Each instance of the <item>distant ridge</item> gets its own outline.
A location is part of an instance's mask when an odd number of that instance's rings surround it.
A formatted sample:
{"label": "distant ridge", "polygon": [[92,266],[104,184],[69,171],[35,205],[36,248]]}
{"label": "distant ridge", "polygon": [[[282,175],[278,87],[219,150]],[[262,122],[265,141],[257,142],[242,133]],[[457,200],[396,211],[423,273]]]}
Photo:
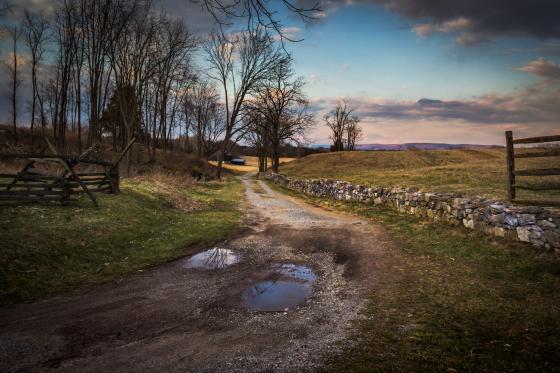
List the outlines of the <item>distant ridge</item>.
{"label": "distant ridge", "polygon": [[[434,150],[457,149],[480,149],[499,148],[504,146],[496,145],[461,144],[433,143],[405,143],[403,144],[362,144],[356,145],[356,150],[392,150],[396,151],[401,150]],[[313,148],[329,148],[329,145],[319,144],[310,146]]]}
{"label": "distant ridge", "polygon": [[497,145],[489,145],[467,144],[458,144],[436,143],[406,143],[402,144],[360,144],[356,146],[357,150],[427,150],[450,149],[486,149],[491,148],[502,147]]}

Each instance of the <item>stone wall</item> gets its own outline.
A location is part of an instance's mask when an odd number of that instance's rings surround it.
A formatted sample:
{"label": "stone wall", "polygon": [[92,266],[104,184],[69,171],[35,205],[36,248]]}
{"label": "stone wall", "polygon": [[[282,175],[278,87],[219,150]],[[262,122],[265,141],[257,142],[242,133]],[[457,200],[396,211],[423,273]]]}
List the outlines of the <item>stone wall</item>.
{"label": "stone wall", "polygon": [[560,211],[534,206],[518,206],[506,204],[482,198],[464,198],[459,194],[419,192],[413,189],[389,188],[356,185],[346,182],[326,179],[310,180],[301,180],[291,179],[283,175],[271,173],[261,173],[259,177],[271,180],[289,189],[312,196],[329,198],[346,201],[355,201],[373,205],[383,205],[388,206],[402,213],[412,214],[435,221],[441,221],[456,225],[460,225],[510,240],[527,242],[539,247],[560,252]]}

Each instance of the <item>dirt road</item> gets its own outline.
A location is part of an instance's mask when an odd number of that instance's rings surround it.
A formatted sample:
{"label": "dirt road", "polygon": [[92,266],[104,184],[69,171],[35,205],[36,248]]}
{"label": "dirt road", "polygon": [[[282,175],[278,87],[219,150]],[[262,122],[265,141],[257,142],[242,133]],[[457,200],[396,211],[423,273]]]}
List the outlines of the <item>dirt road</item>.
{"label": "dirt road", "polygon": [[[234,250],[241,257],[241,262],[225,268],[210,270],[185,268],[186,258],[114,282],[91,287],[35,303],[0,309],[0,372],[25,370],[40,371],[118,372],[159,371],[279,371],[314,370],[320,368],[326,356],[332,355],[347,343],[352,321],[358,318],[364,292],[376,278],[377,270],[391,244],[382,229],[354,217],[318,209],[271,190],[264,182],[245,178],[246,194],[247,232],[235,239],[218,246]],[[247,309],[244,296],[254,284],[270,280],[272,267],[287,264],[304,265],[313,272],[316,279],[311,288],[311,295],[298,307],[281,312],[258,312]]]}

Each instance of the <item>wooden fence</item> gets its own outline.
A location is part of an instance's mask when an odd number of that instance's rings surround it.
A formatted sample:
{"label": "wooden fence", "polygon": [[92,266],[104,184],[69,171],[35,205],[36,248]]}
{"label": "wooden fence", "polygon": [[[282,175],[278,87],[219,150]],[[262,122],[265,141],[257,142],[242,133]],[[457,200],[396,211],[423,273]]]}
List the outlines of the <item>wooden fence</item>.
{"label": "wooden fence", "polygon": [[560,135],[527,138],[517,139],[513,139],[513,135],[512,131],[505,131],[506,138],[507,162],[507,178],[508,196],[510,200],[516,199],[516,189],[539,190],[552,190],[559,187],[518,185],[516,178],[519,176],[545,176],[560,175],[560,168],[533,169],[531,170],[515,170],[515,160],[521,158],[532,158],[560,156],[560,148],[554,148],[543,150],[516,153],[514,145],[519,144],[533,144],[560,141]]}
{"label": "wooden fence", "polygon": [[[95,150],[97,146],[93,146],[78,156],[58,154],[55,148],[46,140],[54,155],[42,154],[0,154],[0,160],[24,160],[25,164],[21,170],[15,174],[0,174],[0,200],[20,200],[24,199],[41,200],[54,200],[62,202],[68,201],[73,194],[86,193],[97,208],[97,200],[93,193],[98,192],[116,194],[120,192],[119,183],[120,179],[118,165],[135,140],[133,139],[122,152],[117,161],[113,163],[105,161],[88,159],[88,155]],[[95,168],[98,170],[81,172],[76,169],[84,167],[89,168]]]}

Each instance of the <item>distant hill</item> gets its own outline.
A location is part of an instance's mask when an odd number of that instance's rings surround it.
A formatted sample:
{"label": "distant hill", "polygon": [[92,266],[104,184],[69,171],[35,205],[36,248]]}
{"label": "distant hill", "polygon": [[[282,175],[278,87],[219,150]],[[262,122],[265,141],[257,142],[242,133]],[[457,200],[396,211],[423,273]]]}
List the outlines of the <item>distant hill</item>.
{"label": "distant hill", "polygon": [[358,150],[428,150],[451,149],[484,149],[499,148],[502,146],[492,145],[464,144],[431,143],[406,143],[402,144],[360,144],[356,146]]}
{"label": "distant hill", "polygon": [[[356,150],[391,150],[395,151],[402,150],[431,150],[464,149],[484,149],[501,148],[504,146],[494,145],[464,144],[433,143],[405,143],[403,144],[360,144],[356,146]],[[321,144],[315,144],[310,146],[311,148],[320,149],[329,149],[331,145]]]}

